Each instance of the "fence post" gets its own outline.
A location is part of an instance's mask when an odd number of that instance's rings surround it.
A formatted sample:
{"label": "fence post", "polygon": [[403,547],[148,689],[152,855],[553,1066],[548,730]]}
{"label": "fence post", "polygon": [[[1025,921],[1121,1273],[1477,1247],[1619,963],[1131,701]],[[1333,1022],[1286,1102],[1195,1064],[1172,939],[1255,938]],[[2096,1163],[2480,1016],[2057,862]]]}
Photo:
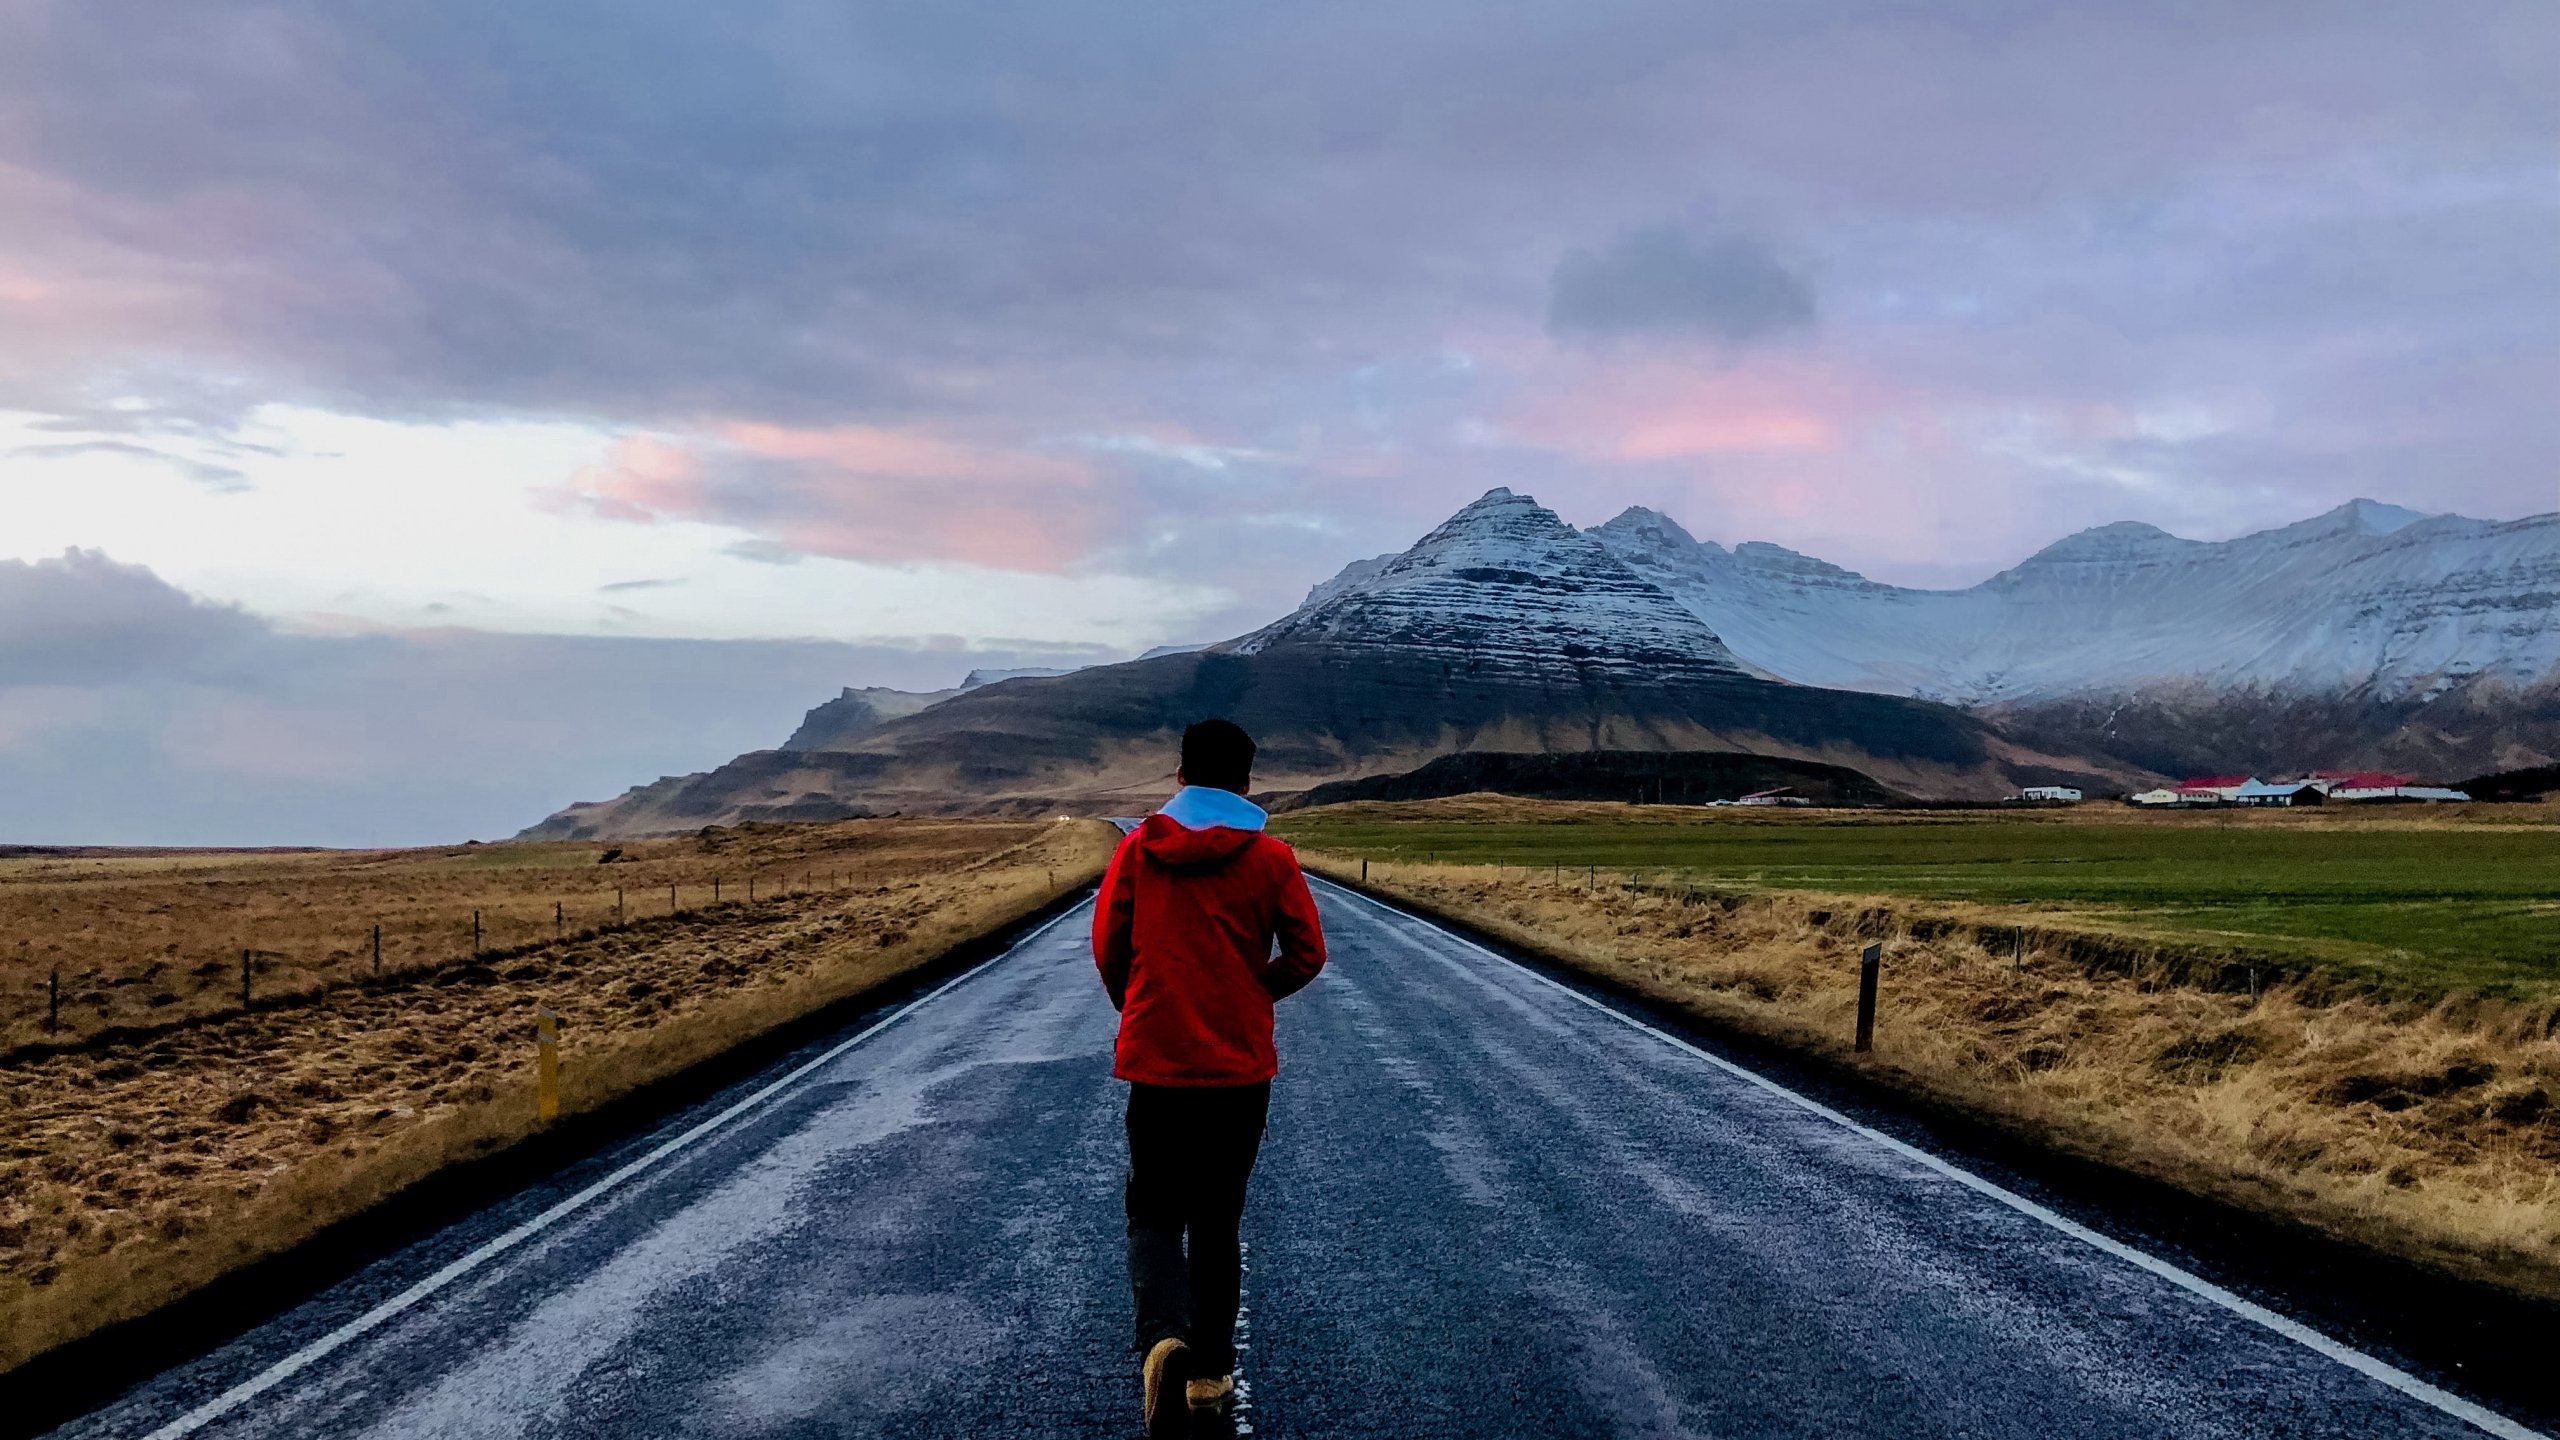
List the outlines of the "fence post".
{"label": "fence post", "polygon": [[59,971],[57,966],[51,971],[48,982],[48,1001],[45,1028],[47,1032],[51,1033],[58,1029],[59,987]]}
{"label": "fence post", "polygon": [[1363,883],[1367,882],[1369,875],[1369,861],[1364,857],[1361,862],[1361,879]]}
{"label": "fence post", "polygon": [[559,1084],[560,1064],[558,1046],[559,1017],[546,1007],[537,1007],[537,1123],[546,1126],[556,1120],[559,1107]]}
{"label": "fence post", "polygon": [[372,928],[371,942],[372,952],[372,970],[375,977],[379,978],[382,968],[381,927],[379,923],[375,923]]}
{"label": "fence post", "polygon": [[244,948],[241,953],[241,1004],[244,1011],[250,1009],[252,1000],[251,981],[252,951]]}
{"label": "fence post", "polygon": [[677,885],[671,883],[669,887],[670,903],[670,915],[672,916],[678,913]]}
{"label": "fence post", "polygon": [[618,886],[616,893],[616,925],[623,923],[625,914],[624,903],[624,888]]}
{"label": "fence post", "polygon": [[713,895],[715,905],[720,902],[721,882],[720,877],[715,875],[712,882]]}
{"label": "fence post", "polygon": [[750,905],[755,902],[755,876],[751,873],[747,880],[747,900]]}
{"label": "fence post", "polygon": [[472,955],[475,959],[481,952],[483,935],[481,911],[474,909],[472,925]]}
{"label": "fence post", "polygon": [[1855,1050],[1860,1053],[1871,1051],[1879,980],[1881,947],[1879,943],[1866,946],[1861,955],[1860,983],[1855,1044]]}
{"label": "fence post", "polygon": [[563,933],[565,925],[565,912],[563,903],[555,899],[555,939]]}

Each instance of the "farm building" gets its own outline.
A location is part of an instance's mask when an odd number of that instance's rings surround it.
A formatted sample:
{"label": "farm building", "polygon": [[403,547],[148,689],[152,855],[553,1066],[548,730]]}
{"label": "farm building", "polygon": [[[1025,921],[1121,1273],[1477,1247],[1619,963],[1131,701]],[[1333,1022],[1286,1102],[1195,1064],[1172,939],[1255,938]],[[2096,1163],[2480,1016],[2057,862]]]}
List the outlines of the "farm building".
{"label": "farm building", "polygon": [[2346,800],[2388,797],[2398,790],[2416,783],[2414,776],[2384,772],[2338,771],[2313,771],[2309,782],[2318,785],[2332,798]]}
{"label": "farm building", "polygon": [[2452,801],[2470,799],[2466,793],[2444,787],[2419,785],[2414,776],[2384,772],[2353,772],[2315,771],[2308,782],[2320,786],[2331,799],[2346,801]]}
{"label": "farm building", "polygon": [[2284,806],[2315,805],[2324,803],[2328,797],[2326,792],[2311,781],[2268,783],[2252,778],[2231,794],[2232,803],[2245,806]]}
{"label": "farm building", "polygon": [[2300,781],[2269,782],[2247,776],[2210,776],[2187,780],[2174,787],[2157,789],[2127,796],[2129,803],[2146,807],[2279,806],[2315,805],[2330,802],[2465,802],[2471,797],[2459,790],[2415,784],[2410,776],[2376,772],[2320,771]]}
{"label": "farm building", "polygon": [[1748,806],[1806,806],[1812,803],[1809,798],[1799,794],[1791,787],[1778,787],[1745,795],[1732,802],[1737,805]]}
{"label": "farm building", "polygon": [[2082,790],[2072,787],[2055,785],[2023,787],[2018,798],[2029,801],[2078,803],[2084,798]]}
{"label": "farm building", "polygon": [[2194,777],[2173,787],[2180,804],[2220,804],[2233,802],[2244,788],[2261,783],[2251,776],[2237,775]]}

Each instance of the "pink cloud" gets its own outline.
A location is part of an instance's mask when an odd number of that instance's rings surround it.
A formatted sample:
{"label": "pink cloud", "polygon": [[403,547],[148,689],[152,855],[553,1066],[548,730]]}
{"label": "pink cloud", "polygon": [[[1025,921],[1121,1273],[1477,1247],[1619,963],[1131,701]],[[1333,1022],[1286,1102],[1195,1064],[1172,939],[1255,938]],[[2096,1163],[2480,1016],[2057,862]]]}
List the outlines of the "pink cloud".
{"label": "pink cloud", "polygon": [[1840,444],[1836,430],[1825,417],[1800,411],[1773,409],[1750,413],[1703,413],[1669,416],[1628,429],[1613,453],[1625,459],[1655,459],[1704,454],[1771,453],[1832,450]]}
{"label": "pink cloud", "polygon": [[703,468],[695,452],[661,439],[628,436],[615,442],[602,462],[580,468],[563,487],[542,497],[551,508],[580,508],[602,518],[649,524],[664,516],[695,518],[707,507],[707,491],[702,479]]}
{"label": "pink cloud", "polygon": [[1695,369],[1664,361],[1574,366],[1552,387],[1534,392],[1503,428],[1522,439],[1597,460],[1655,460],[1713,456],[1808,454],[1840,451],[1861,420],[1881,408],[1901,408],[1909,397],[1885,394],[1863,378],[1800,362]]}
{"label": "pink cloud", "polygon": [[689,520],[734,526],[792,551],[874,561],[950,561],[1012,570],[1059,571],[1088,553],[1119,520],[1092,467],[1075,459],[911,429],[862,425],[802,428],[732,420],[685,438],[634,437],[617,442],[602,462],[579,470],[548,503],[623,521]]}
{"label": "pink cloud", "polygon": [[1622,353],[1545,356],[1511,385],[1495,421],[1506,438],[1571,459],[1594,478],[1571,485],[1601,501],[1584,519],[1599,519],[1622,503],[1647,503],[1668,511],[1706,539],[1776,541],[1857,567],[1898,573],[2018,524],[2009,467],[1987,458],[1975,422],[1981,399],[1818,354],[1761,354],[1743,359]]}

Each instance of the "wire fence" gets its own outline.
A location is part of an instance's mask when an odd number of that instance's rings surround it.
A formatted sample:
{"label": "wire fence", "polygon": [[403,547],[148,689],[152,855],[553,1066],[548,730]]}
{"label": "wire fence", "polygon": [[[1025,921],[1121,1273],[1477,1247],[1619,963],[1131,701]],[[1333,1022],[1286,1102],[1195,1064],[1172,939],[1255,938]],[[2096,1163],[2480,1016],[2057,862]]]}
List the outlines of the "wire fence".
{"label": "wire fence", "polygon": [[195,908],[147,895],[128,908],[102,904],[96,914],[55,915],[74,927],[41,943],[23,931],[13,947],[0,939],[0,969],[13,970],[16,1003],[0,1007],[0,1060],[240,1015],[258,1009],[307,1003],[348,986],[415,984],[466,967],[558,946],[584,945],[637,929],[691,919],[738,920],[770,908],[776,917],[796,912],[795,902],[852,888],[850,873],[809,867],[774,868],[587,887],[547,895],[461,889],[439,894],[318,894],[270,884],[214,895]]}

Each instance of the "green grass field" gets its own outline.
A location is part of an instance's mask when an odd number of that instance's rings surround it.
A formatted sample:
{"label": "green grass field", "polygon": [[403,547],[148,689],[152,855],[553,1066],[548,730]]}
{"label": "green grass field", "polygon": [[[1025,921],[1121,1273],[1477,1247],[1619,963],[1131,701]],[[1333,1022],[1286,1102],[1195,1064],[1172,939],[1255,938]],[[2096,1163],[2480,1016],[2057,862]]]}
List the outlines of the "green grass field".
{"label": "green grass field", "polygon": [[2560,829],[2547,824],[2359,824],[2292,816],[2204,816],[2112,821],[2099,814],[1874,815],[1640,811],[1617,819],[1587,808],[1536,819],[1524,803],[1482,819],[1430,818],[1427,806],[1397,812],[1371,807],[1281,817],[1273,829],[1293,843],[1375,858],[1632,871],[1729,887],[1799,889],[2021,906],[2318,961],[2406,986],[2512,995],[2560,995]]}

